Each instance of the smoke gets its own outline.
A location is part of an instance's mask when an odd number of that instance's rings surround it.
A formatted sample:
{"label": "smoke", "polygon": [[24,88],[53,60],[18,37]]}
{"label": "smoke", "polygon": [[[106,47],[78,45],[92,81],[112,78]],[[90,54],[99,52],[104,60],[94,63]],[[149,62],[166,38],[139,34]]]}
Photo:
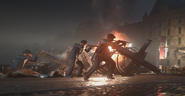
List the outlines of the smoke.
{"label": "smoke", "polygon": [[124,33],[122,33],[112,30],[114,31],[110,32],[116,36],[116,39],[114,40],[118,40],[129,41],[129,37]]}
{"label": "smoke", "polygon": [[137,2],[136,1],[138,0],[92,0],[92,11],[93,17],[92,15],[92,20],[98,21],[98,22],[102,23],[103,26],[107,29],[111,28],[115,26],[124,25],[125,22],[131,22],[132,20],[131,13],[132,15],[133,9],[134,7]]}

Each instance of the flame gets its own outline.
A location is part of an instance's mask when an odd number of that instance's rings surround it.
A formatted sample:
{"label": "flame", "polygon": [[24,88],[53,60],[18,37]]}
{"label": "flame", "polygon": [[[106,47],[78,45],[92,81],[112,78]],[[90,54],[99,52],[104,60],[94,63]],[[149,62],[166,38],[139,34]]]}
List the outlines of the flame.
{"label": "flame", "polygon": [[[115,54],[113,54],[111,58],[114,60],[118,59],[117,58],[117,55]],[[109,51],[112,52],[116,51],[114,48],[113,50],[111,46],[108,46]]]}
{"label": "flame", "polygon": [[[116,38],[114,39],[115,41],[120,40],[125,41],[129,41],[129,39],[128,37],[125,33],[121,33],[113,30],[111,33],[115,35]],[[127,47],[131,45],[127,44],[126,47],[127,45]]]}
{"label": "flame", "polygon": [[[115,35],[116,38],[113,40],[117,40],[115,41],[120,40],[125,41],[129,41],[129,39],[127,35],[126,34],[115,31],[110,32]],[[118,58],[118,62],[122,62],[124,57],[124,56],[119,55],[118,57],[118,53],[116,51],[117,54],[113,54],[111,58],[116,61]],[[112,49],[111,45],[110,47],[108,47],[111,53],[114,49]],[[131,46],[127,44],[126,46]]]}
{"label": "flame", "polygon": [[[112,31],[111,33],[115,35],[116,38],[113,40],[117,40],[115,41],[120,40],[125,41],[129,41],[129,39],[127,35],[123,33],[120,33],[116,31]],[[117,61],[118,58],[118,62],[122,62],[124,57],[125,56],[120,55],[118,56],[119,53],[117,52],[115,52],[112,56],[111,58],[115,61]],[[111,46],[108,46],[108,48],[110,51],[111,52],[117,51],[114,49],[113,50]],[[96,49],[95,47],[91,52],[94,53]],[[125,45],[128,47],[129,46],[130,48],[131,45]],[[106,38],[106,35],[103,37]]]}
{"label": "flame", "polygon": [[108,46],[109,51],[112,52],[114,51],[114,48],[113,50],[111,46]]}
{"label": "flame", "polygon": [[116,38],[113,40],[118,40],[129,41],[129,40],[128,36],[124,33],[122,33],[115,31],[110,32],[115,35]]}
{"label": "flame", "polygon": [[[113,48],[110,46],[108,46],[109,51],[114,53],[111,58],[115,61],[118,59],[118,62],[121,62],[123,60],[121,56],[119,54],[119,57],[117,57],[118,55],[115,49],[111,49]],[[115,54],[114,52],[115,50]]]}

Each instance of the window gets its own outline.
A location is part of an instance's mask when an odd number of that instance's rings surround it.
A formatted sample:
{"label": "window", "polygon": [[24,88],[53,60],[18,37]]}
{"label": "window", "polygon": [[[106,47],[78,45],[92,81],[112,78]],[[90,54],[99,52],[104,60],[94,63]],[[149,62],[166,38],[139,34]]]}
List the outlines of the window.
{"label": "window", "polygon": [[161,27],[161,20],[159,23],[159,27]]}
{"label": "window", "polygon": [[178,38],[178,44],[181,44],[181,38]]}
{"label": "window", "polygon": [[170,35],[170,29],[168,29],[168,35]]}
{"label": "window", "polygon": [[169,65],[169,60],[167,60],[167,65]]}
{"label": "window", "polygon": [[153,37],[152,36],[152,32],[149,33],[149,38]]}
{"label": "window", "polygon": [[179,17],[179,23],[182,23],[181,17]]}
{"label": "window", "polygon": [[171,25],[170,19],[168,19],[168,25]]}
{"label": "window", "polygon": [[170,45],[170,39],[167,39],[167,45]]}
{"label": "window", "polygon": [[153,24],[152,22],[150,25],[150,28],[152,28]]}
{"label": "window", "polygon": [[179,27],[178,30],[178,34],[181,34],[181,27]]}
{"label": "window", "polygon": [[181,62],[180,58],[179,60],[178,58],[178,66],[180,66]]}
{"label": "window", "polygon": [[160,41],[158,41],[158,45],[160,48]]}
{"label": "window", "polygon": [[161,31],[159,31],[158,35],[160,38],[161,34]]}
{"label": "window", "polygon": [[168,51],[167,54],[167,56],[170,56],[170,51]]}

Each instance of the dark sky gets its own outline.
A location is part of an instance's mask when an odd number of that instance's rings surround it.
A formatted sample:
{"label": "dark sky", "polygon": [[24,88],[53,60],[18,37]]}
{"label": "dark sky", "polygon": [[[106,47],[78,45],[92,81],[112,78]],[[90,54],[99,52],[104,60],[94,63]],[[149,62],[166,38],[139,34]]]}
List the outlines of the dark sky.
{"label": "dark sky", "polygon": [[[110,27],[115,22],[119,21],[118,25],[127,22],[131,23],[135,22],[142,21],[142,17],[145,11],[149,14],[156,1],[157,0],[0,0],[0,40],[1,48],[0,53],[2,54],[0,57],[7,54],[11,52],[16,53],[15,51],[19,51],[20,47],[31,44],[37,42],[40,44],[43,44],[48,41],[54,39],[57,35],[59,33],[67,32],[74,33],[79,24],[89,21],[93,18],[97,18],[101,17],[101,12],[106,10],[107,15],[105,21],[109,21]],[[105,4],[109,1],[108,5]],[[107,7],[101,7],[105,5]],[[119,9],[119,11],[116,10]]]}
{"label": "dark sky", "polygon": [[[72,32],[76,29],[77,25],[77,24],[82,23],[89,20],[90,18],[90,7],[89,9],[90,4],[90,0],[80,0],[82,2],[78,2],[79,0],[52,0],[54,1],[48,0],[1,0],[0,5],[0,28],[1,36],[3,35],[3,37],[1,37],[1,41],[6,41],[8,37],[9,38],[14,39],[13,41],[18,41],[22,38],[24,38],[33,39],[30,41],[43,41],[48,38],[49,39],[53,38],[56,34],[56,33],[60,33],[66,31]],[[27,40],[24,40],[25,42],[26,44]]]}

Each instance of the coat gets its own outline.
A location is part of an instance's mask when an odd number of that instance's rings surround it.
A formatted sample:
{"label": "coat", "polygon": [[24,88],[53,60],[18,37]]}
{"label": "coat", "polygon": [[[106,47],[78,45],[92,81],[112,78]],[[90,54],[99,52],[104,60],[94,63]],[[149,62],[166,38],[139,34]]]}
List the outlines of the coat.
{"label": "coat", "polygon": [[22,68],[23,66],[24,68],[24,66],[28,60],[31,61],[31,58],[26,57],[22,55],[20,55],[16,56],[16,57],[13,64],[10,66],[11,68],[10,72],[18,70]]}
{"label": "coat", "polygon": [[[84,46],[76,43],[73,45],[73,47],[71,51],[69,59],[75,59],[77,55],[78,57],[83,51]],[[88,52],[93,48],[91,47],[87,48],[89,49],[85,49],[86,52]]]}

